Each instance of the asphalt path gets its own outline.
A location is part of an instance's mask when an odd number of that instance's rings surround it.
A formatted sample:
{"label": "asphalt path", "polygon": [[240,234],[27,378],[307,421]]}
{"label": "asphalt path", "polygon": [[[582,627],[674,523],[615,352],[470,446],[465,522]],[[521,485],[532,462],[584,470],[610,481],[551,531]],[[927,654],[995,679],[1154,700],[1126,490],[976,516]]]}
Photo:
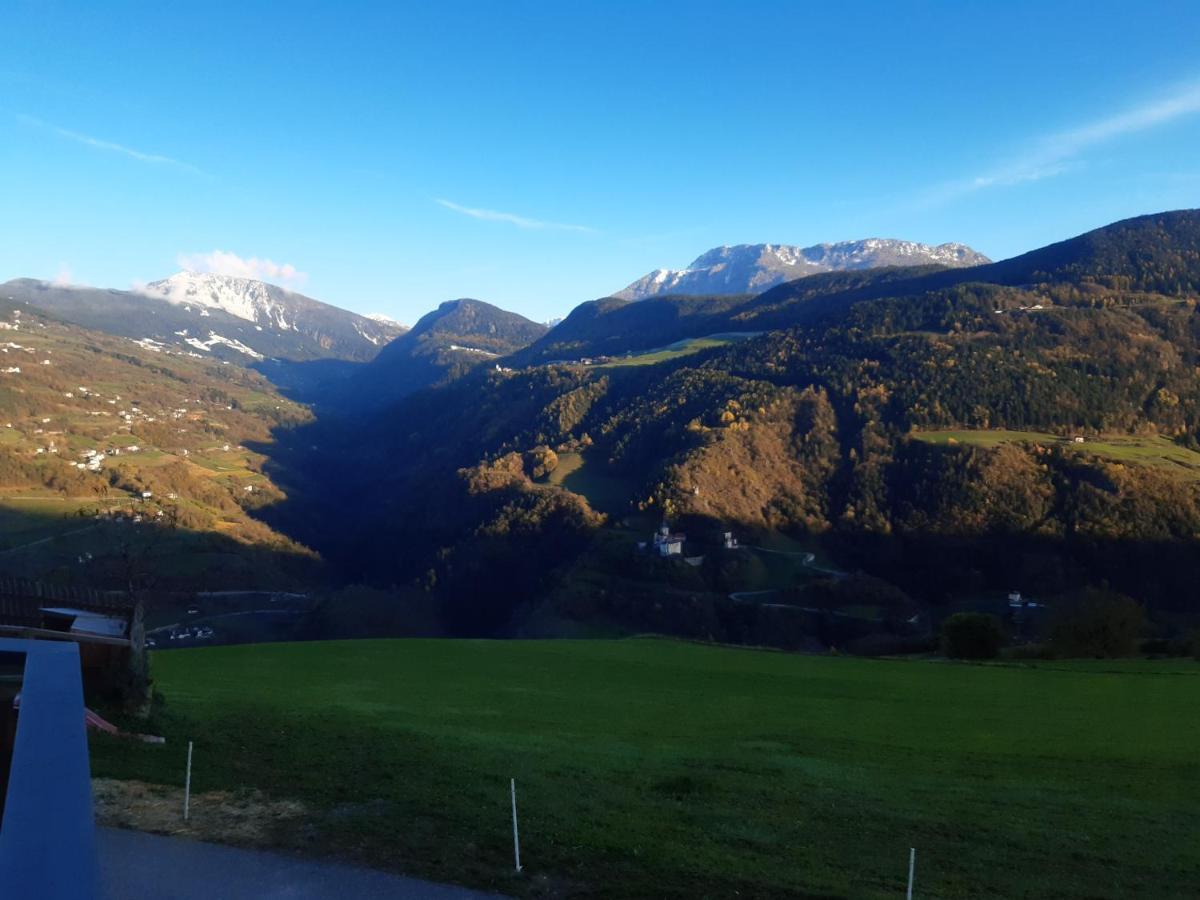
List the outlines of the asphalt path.
{"label": "asphalt path", "polygon": [[101,900],[129,900],[143,897],[158,900],[352,900],[377,900],[504,900],[500,895],[482,893],[456,886],[434,883],[355,866],[302,859],[285,854],[228,847],[210,843],[99,826],[96,836]]}

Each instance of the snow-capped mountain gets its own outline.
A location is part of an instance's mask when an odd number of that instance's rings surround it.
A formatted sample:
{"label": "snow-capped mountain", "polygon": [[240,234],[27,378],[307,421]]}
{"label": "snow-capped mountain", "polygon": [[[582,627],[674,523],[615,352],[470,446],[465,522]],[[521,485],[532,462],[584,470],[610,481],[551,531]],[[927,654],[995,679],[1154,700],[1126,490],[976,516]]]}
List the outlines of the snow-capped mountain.
{"label": "snow-capped mountain", "polygon": [[386,326],[390,326],[402,330],[408,330],[408,327],[397,320],[383,313],[368,313],[365,317]]}
{"label": "snow-capped mountain", "polygon": [[259,328],[282,332],[299,332],[324,343],[339,339],[335,332],[349,328],[362,339],[374,346],[381,346],[396,336],[399,330],[398,324],[352,313],[262,281],[225,275],[184,271],[141,287],[140,293],[182,306],[221,311],[252,323]]}
{"label": "snow-capped mountain", "polygon": [[291,292],[257,280],[207,273],[183,271],[164,279],[147,284],[138,289],[145,295],[166,300],[175,304],[220,310],[258,325],[284,331],[296,330],[292,314]]}
{"label": "snow-capped mountain", "polygon": [[682,270],[657,269],[613,295],[621,299],[638,300],[662,294],[684,294],[703,295],[757,293],[789,280],[827,271],[935,264],[951,267],[967,267],[991,262],[987,257],[962,244],[946,243],[934,246],[908,241],[885,239],[866,239],[802,247],[774,244],[724,246],[707,251]]}
{"label": "snow-capped mountain", "polygon": [[185,271],[141,287],[139,293],[206,315],[213,311],[219,311],[251,323],[257,332],[293,333],[311,341],[330,355],[356,359],[370,358],[375,348],[381,347],[404,330],[399,324],[350,312],[277,286],[253,279],[217,274]]}
{"label": "snow-capped mountain", "polygon": [[350,312],[261,281],[218,275],[181,272],[172,277],[127,291],[60,285],[29,279],[17,279],[0,286],[10,298],[24,302],[81,326],[151,343],[160,348],[246,363],[271,358],[300,361],[327,358],[366,362],[405,328]]}

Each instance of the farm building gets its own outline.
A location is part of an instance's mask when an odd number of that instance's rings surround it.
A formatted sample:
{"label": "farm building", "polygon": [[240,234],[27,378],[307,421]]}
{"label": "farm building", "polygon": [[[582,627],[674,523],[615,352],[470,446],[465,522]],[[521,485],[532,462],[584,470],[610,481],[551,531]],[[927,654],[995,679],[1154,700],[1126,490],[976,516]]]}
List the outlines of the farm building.
{"label": "farm building", "polygon": [[0,579],[0,636],[74,643],[79,645],[79,657],[86,689],[106,690],[116,676],[131,664],[133,606],[126,598],[110,596],[97,591],[66,588],[18,579]]}
{"label": "farm building", "polygon": [[652,547],[655,552],[662,557],[681,556],[683,551],[683,544],[686,539],[686,535],[682,533],[672,533],[668,523],[664,522],[652,538]]}

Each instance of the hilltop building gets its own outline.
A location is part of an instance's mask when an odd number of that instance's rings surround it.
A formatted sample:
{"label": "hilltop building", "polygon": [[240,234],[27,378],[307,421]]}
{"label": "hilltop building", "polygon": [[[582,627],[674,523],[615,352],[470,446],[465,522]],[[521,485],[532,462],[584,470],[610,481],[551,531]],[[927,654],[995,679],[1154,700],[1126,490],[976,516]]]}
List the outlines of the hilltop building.
{"label": "hilltop building", "polygon": [[662,557],[682,556],[683,544],[686,539],[686,535],[682,533],[672,533],[669,524],[664,521],[652,539],[652,547],[655,552]]}

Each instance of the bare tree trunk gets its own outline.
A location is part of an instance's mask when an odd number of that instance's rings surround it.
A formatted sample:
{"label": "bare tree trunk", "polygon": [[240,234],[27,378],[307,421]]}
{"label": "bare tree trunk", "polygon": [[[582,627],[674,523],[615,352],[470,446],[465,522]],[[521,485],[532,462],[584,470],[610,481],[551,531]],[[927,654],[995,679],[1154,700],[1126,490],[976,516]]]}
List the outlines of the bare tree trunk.
{"label": "bare tree trunk", "polygon": [[130,596],[133,603],[133,610],[129,630],[130,646],[128,690],[126,704],[132,712],[142,717],[148,716],[150,712],[151,700],[148,658],[145,645],[145,602],[141,594],[130,585]]}

